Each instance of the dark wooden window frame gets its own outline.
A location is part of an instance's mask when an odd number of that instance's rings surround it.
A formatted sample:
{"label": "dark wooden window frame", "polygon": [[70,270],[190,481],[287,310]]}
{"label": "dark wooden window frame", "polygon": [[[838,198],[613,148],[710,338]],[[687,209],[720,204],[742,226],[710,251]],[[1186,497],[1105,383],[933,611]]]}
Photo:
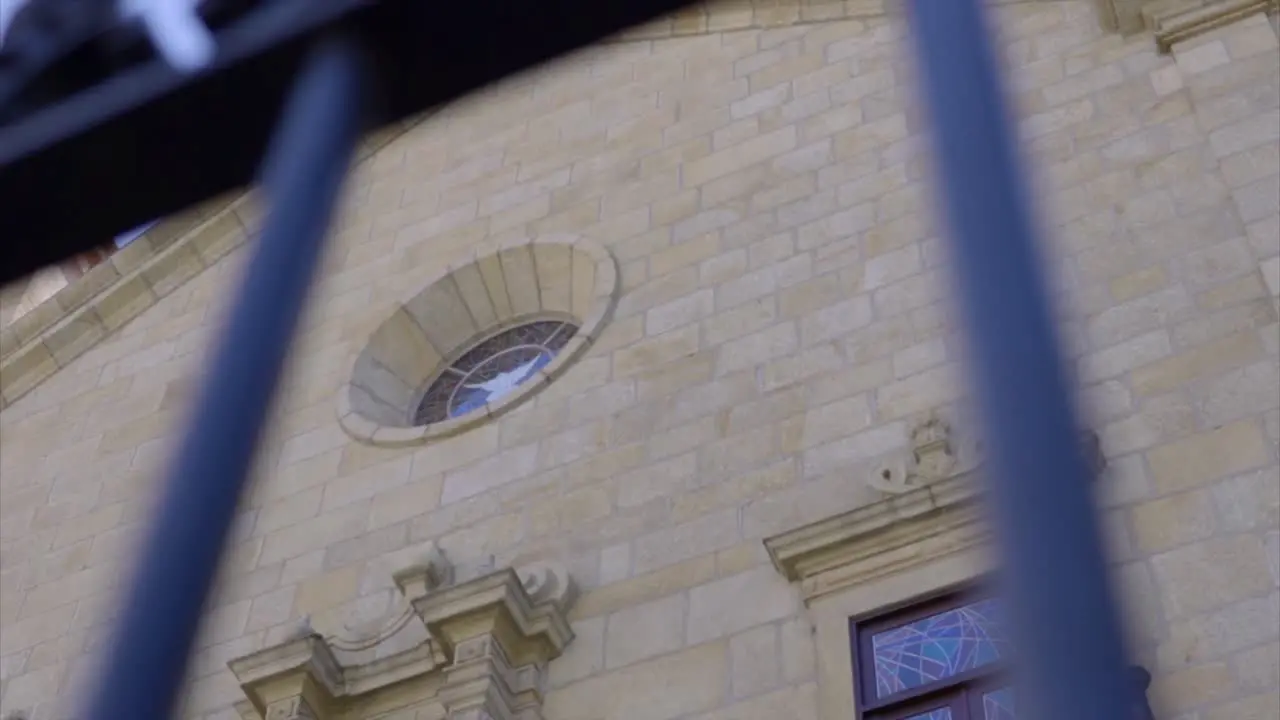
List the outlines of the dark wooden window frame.
{"label": "dark wooden window frame", "polygon": [[849,623],[855,698],[859,720],[897,720],[949,705],[952,712],[952,720],[983,720],[981,703],[984,694],[1008,684],[1002,664],[990,664],[883,698],[876,698],[876,681],[871,639],[874,634],[998,595],[986,579],[964,586],[921,597],[871,616],[851,619]]}

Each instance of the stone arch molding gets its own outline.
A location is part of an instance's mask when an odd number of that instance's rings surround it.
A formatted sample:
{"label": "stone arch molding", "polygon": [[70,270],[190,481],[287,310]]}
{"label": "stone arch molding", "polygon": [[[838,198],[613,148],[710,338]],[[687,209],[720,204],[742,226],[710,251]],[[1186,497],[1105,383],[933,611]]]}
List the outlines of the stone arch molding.
{"label": "stone arch molding", "polygon": [[[337,398],[339,423],[353,439],[377,446],[405,446],[454,435],[516,407],[557,377],[590,346],[601,330],[616,300],[619,276],[613,258],[603,246],[577,235],[557,234],[517,240],[494,247],[479,248],[455,262],[401,302],[375,330],[355,360],[348,377]],[[459,416],[428,424],[415,423],[414,416],[425,390],[458,358],[479,343],[507,329],[532,320],[563,320],[577,326],[576,332],[550,363],[538,370],[535,376],[495,401]]]}

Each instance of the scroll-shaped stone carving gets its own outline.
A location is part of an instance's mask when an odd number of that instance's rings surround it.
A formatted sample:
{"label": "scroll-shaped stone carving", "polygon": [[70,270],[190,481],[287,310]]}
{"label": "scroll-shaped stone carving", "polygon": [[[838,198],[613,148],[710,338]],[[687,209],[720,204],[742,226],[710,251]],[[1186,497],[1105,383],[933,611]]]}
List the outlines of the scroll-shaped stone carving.
{"label": "scroll-shaped stone carving", "polygon": [[525,591],[534,604],[550,603],[564,611],[576,598],[576,589],[566,569],[558,563],[538,562],[519,567],[517,571]]}
{"label": "scroll-shaped stone carving", "polygon": [[358,665],[398,654],[429,642],[425,630],[415,619],[413,609],[397,579],[403,572],[407,581],[421,586],[408,589],[409,593],[422,593],[451,581],[452,569],[433,542],[409,547],[372,559],[367,569],[371,573],[385,574],[385,581],[368,583],[360,600],[344,608],[341,614],[326,614],[316,619],[302,618],[291,638],[303,637],[315,633],[322,635],[339,663],[345,666]]}

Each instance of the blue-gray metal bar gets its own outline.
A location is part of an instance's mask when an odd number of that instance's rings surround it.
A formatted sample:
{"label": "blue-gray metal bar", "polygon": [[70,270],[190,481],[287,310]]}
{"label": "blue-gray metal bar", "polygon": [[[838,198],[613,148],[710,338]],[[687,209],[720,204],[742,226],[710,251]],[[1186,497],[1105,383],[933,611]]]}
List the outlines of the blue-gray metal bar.
{"label": "blue-gray metal bar", "polygon": [[171,717],[184,680],[189,656],[229,530],[321,255],[331,215],[365,118],[365,63],[354,41],[334,37],[319,44],[303,70],[279,124],[264,167],[263,188],[269,212],[260,241],[245,270],[245,276],[188,427],[170,467],[166,486],[136,568],[136,578],[123,606],[115,640],[108,652],[88,714],[89,720],[161,720]]}
{"label": "blue-gray metal bar", "polygon": [[1001,582],[1009,602],[1019,685],[1018,716],[1043,720],[1130,720],[1141,702],[1126,670],[1120,623],[1109,585],[1100,531],[1090,495],[1090,470],[1079,447],[1070,389],[1058,346],[1036,245],[1029,193],[1019,162],[1014,131],[1003,95],[995,55],[981,0],[911,0],[908,4],[924,97],[932,122],[936,166],[941,176],[940,194],[953,248],[952,257],[979,407],[989,437],[988,492],[1002,559]]}

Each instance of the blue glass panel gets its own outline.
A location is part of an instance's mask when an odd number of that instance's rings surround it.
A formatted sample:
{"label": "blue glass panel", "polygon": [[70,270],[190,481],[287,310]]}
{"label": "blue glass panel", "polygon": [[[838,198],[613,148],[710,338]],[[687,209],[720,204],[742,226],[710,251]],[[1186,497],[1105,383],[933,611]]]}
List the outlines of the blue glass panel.
{"label": "blue glass panel", "polygon": [[928,712],[911,716],[904,720],[952,720],[952,715],[950,707],[942,707]]}
{"label": "blue glass panel", "polygon": [[537,373],[551,362],[578,329],[574,325],[556,320],[538,320],[508,329],[491,337],[468,350],[433,381],[425,393],[415,414],[415,423],[424,425],[463,415],[498,401],[525,383],[537,377]]}
{"label": "blue glass panel", "polygon": [[1006,647],[1006,641],[1001,631],[1000,608],[998,600],[988,599],[921,619],[872,636],[872,649],[875,665],[877,697],[886,697],[992,663],[1002,656]]}
{"label": "blue glass panel", "polygon": [[1014,694],[1012,688],[1006,687],[983,695],[983,708],[984,720],[1015,720]]}
{"label": "blue glass panel", "polygon": [[465,383],[456,391],[450,411],[450,417],[458,417],[504,397],[532,377],[552,360],[551,353],[541,348],[521,348],[495,357],[479,366],[474,374],[479,376],[470,383]]}

